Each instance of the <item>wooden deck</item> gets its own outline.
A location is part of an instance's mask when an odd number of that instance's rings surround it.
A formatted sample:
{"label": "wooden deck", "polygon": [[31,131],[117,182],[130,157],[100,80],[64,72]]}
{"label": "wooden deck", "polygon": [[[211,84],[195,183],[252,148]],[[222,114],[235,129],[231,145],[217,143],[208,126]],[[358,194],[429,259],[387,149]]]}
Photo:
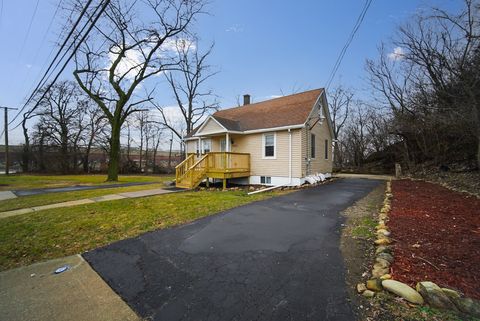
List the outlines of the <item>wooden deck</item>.
{"label": "wooden deck", "polygon": [[225,189],[226,184],[226,179],[233,178],[246,177],[250,176],[250,154],[246,153],[220,152],[211,152],[198,157],[194,154],[188,155],[186,159],[176,167],[176,186],[184,188],[194,188],[200,184],[203,179],[210,178],[223,179]]}

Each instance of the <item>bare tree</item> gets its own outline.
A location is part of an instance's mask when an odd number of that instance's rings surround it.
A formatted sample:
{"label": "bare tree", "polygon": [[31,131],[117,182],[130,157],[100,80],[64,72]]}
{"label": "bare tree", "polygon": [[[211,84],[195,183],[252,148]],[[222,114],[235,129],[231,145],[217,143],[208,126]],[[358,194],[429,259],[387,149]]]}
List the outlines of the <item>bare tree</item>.
{"label": "bare tree", "polygon": [[[204,5],[203,0],[148,0],[131,3],[125,0],[112,0],[106,8],[104,18],[96,25],[95,32],[92,32],[75,55],[75,66],[74,76],[80,86],[99,107],[105,115],[110,125],[109,150],[108,181],[118,181],[120,150],[120,136],[122,127],[127,117],[138,110],[138,106],[150,100],[152,92],[146,92],[143,96],[138,93],[139,86],[148,79],[163,72],[177,68],[178,64],[177,57],[170,55],[169,51],[171,44],[187,33],[187,29],[198,14],[202,12]],[[92,18],[92,11],[89,18]]]}
{"label": "bare tree", "polygon": [[329,94],[329,106],[335,138],[334,147],[334,160],[337,166],[341,166],[342,162],[342,151],[339,147],[338,140],[340,133],[346,122],[348,118],[350,109],[354,95],[353,92],[340,86],[332,90]]}
{"label": "bare tree", "polygon": [[[202,120],[205,115],[218,109],[218,103],[215,99],[211,89],[204,89],[205,82],[218,72],[213,71],[211,66],[207,64],[207,60],[213,50],[213,45],[208,48],[204,53],[200,53],[197,48],[198,42],[181,40],[176,43],[176,49],[180,63],[179,66],[179,71],[175,72],[166,73],[165,77],[173,92],[176,103],[183,119],[183,126],[179,128],[169,117],[164,107],[160,106],[158,103],[154,103],[161,116],[161,124],[170,129],[178,138],[182,139],[184,134],[190,134],[197,123]],[[182,133],[181,128],[185,128],[186,132]]]}
{"label": "bare tree", "polygon": [[480,124],[479,83],[478,53],[480,49],[480,5],[478,1],[464,0],[463,9],[457,13],[449,12],[436,8],[416,15],[411,21],[400,28],[393,44],[397,49],[397,54],[386,55],[382,45],[379,61],[367,61],[367,69],[370,73],[372,86],[383,96],[383,100],[392,111],[392,122],[391,131],[405,143],[407,158],[417,162],[432,160],[437,163],[452,159],[453,154],[459,157],[467,157],[472,145],[476,144],[477,164],[480,169]]}
{"label": "bare tree", "polygon": [[85,148],[82,161],[83,167],[83,172],[90,173],[90,157],[91,151],[97,141],[98,136],[103,128],[108,127],[108,124],[105,115],[101,112],[96,104],[89,104],[85,111],[87,120],[86,123],[87,129],[87,133],[84,138]]}
{"label": "bare tree", "polygon": [[83,122],[83,115],[86,105],[76,83],[71,81],[63,81],[53,85],[49,90],[45,92],[45,97],[40,103],[40,110],[37,112],[40,116],[40,122],[47,136],[45,137],[51,145],[58,146],[60,151],[61,165],[60,165],[62,173],[67,173],[70,169],[71,164],[74,170],[76,166],[74,155],[78,150],[78,143],[84,131]]}

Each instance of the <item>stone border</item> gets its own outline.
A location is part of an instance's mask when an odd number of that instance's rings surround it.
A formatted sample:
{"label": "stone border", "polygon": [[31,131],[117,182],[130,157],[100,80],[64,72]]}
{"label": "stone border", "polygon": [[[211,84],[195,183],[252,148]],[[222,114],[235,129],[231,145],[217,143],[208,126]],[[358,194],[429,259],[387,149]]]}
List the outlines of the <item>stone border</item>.
{"label": "stone border", "polygon": [[401,297],[412,304],[419,305],[427,304],[435,308],[452,310],[458,312],[460,311],[480,318],[480,301],[465,297],[460,293],[454,290],[446,288],[441,288],[433,282],[427,281],[418,282],[415,289],[401,282],[392,279],[390,272],[390,267],[394,260],[394,256],[391,246],[392,240],[390,237],[391,233],[388,229],[387,225],[391,208],[391,200],[393,197],[390,179],[387,183],[383,205],[378,216],[378,225],[375,227],[376,231],[376,238],[374,242],[376,246],[375,255],[375,261],[371,274],[371,278],[365,283],[361,283],[357,284],[357,292],[367,298],[373,298],[377,292],[386,290],[396,295]]}

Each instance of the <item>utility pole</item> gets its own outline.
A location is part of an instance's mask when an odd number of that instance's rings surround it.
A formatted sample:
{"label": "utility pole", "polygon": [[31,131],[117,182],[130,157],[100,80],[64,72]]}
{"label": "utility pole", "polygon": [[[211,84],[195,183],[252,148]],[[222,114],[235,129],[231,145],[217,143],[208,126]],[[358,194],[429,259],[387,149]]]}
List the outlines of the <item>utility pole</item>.
{"label": "utility pole", "polygon": [[4,127],[5,147],[5,174],[8,175],[9,173],[9,152],[8,133],[8,110],[16,110],[19,108],[13,108],[2,106],[0,106],[0,108],[4,108]]}

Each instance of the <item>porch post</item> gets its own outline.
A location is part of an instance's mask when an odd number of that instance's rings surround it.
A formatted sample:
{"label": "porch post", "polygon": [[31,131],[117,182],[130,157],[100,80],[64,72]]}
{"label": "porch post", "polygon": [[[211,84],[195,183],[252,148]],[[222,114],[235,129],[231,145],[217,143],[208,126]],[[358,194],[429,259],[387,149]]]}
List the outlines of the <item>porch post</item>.
{"label": "porch post", "polygon": [[227,131],[226,136],[226,152],[230,152],[231,151],[230,144],[229,134]]}
{"label": "porch post", "polygon": [[199,155],[198,154],[199,158],[203,153],[203,150],[201,137],[199,137],[198,140],[198,147],[199,145],[198,149]]}

